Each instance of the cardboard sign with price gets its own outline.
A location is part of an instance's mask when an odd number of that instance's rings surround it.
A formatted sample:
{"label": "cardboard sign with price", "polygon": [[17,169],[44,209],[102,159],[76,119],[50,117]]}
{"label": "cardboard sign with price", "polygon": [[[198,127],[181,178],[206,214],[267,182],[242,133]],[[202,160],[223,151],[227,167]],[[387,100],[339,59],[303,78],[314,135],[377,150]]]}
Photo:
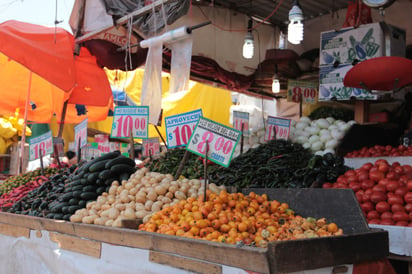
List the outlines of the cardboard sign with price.
{"label": "cardboard sign with price", "polygon": [[237,111],[233,111],[233,127],[238,130],[242,131],[242,123],[243,125],[243,132],[242,132],[244,136],[249,136],[249,113],[245,112]]}
{"label": "cardboard sign with price", "polygon": [[[265,141],[267,141],[275,139],[282,139],[286,140],[289,138],[291,121],[290,119],[268,116],[266,132],[265,133]],[[275,137],[275,133],[276,131],[276,135]]]}
{"label": "cardboard sign with price", "polygon": [[132,131],[133,138],[139,138],[144,139],[148,138],[149,106],[119,106],[114,108],[114,114],[110,137],[115,138],[130,138],[130,129]]}
{"label": "cardboard sign with price", "polygon": [[239,141],[241,135],[240,131],[226,126],[203,117],[201,117],[198,122],[186,148],[188,150],[200,156],[205,157],[206,149],[206,144],[208,144],[208,150],[207,158],[213,162],[223,166],[228,167],[234,152],[235,148]]}
{"label": "cardboard sign with price", "polygon": [[80,123],[74,127],[75,133],[75,144],[76,150],[78,147],[78,143],[79,139],[81,140],[80,147],[84,147],[87,143],[87,131],[88,119],[86,118]]}
{"label": "cardboard sign with price", "polygon": [[202,110],[198,109],[193,111],[171,116],[165,118],[166,132],[168,148],[172,148],[181,146],[185,146],[188,142],[197,123],[199,119],[202,115]]}
{"label": "cardboard sign with price", "polygon": [[313,81],[293,80],[288,80],[288,84],[287,101],[297,102],[301,102],[300,101],[302,97],[302,103],[313,104],[317,103],[318,97],[318,83]]}
{"label": "cardboard sign with price", "polygon": [[52,132],[50,131],[38,136],[30,139],[29,142],[29,159],[30,161],[41,158],[40,157],[40,152],[43,157],[47,155],[49,155],[53,153],[53,143]]}
{"label": "cardboard sign with price", "polygon": [[152,156],[150,157],[155,157],[160,156],[160,147],[159,138],[157,137],[151,137],[153,138],[148,138],[143,140],[142,146],[143,146],[142,156],[147,157]]}

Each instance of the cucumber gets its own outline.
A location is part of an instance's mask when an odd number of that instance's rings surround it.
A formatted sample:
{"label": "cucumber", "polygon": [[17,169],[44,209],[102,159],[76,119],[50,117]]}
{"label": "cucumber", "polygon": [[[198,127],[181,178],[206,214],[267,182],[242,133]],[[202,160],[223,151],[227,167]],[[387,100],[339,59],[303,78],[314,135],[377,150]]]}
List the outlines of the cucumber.
{"label": "cucumber", "polygon": [[104,170],[105,168],[106,163],[107,163],[112,160],[103,160],[98,162],[97,162],[90,166],[89,168],[89,172],[96,172]]}
{"label": "cucumber", "polygon": [[78,205],[79,200],[75,198],[73,198],[69,200],[69,204],[72,205]]}
{"label": "cucumber", "polygon": [[77,210],[82,208],[78,205],[71,205],[73,206],[69,206],[68,211],[68,212],[72,214],[75,213],[76,209]]}
{"label": "cucumber", "polygon": [[90,184],[89,183],[86,178],[82,178],[80,181],[82,186],[86,185]]}
{"label": "cucumber", "polygon": [[67,214],[68,212],[68,210],[69,206],[63,206],[61,211],[63,214]]}
{"label": "cucumber", "polygon": [[82,198],[80,199],[89,200],[95,200],[98,196],[98,194],[94,192],[84,192],[82,193],[81,193],[80,197]]}
{"label": "cucumber", "polygon": [[70,216],[71,218],[72,214],[65,214],[62,219],[66,221],[70,221]]}
{"label": "cucumber", "polygon": [[49,219],[53,219],[54,215],[54,213],[48,213],[45,217]]}
{"label": "cucumber", "polygon": [[110,187],[113,181],[117,180],[117,178],[115,178],[111,177],[111,178],[106,179],[104,183],[105,186],[109,186]]}
{"label": "cucumber", "polygon": [[96,194],[100,195],[105,192],[106,188],[106,186],[101,186],[99,187],[95,190]]}
{"label": "cucumber", "polygon": [[108,169],[109,169],[113,166],[119,164],[125,164],[129,165],[133,167],[137,165],[136,164],[134,160],[125,156],[121,155],[120,156],[110,160],[106,162],[105,168]]}
{"label": "cucumber", "polygon": [[63,201],[67,202],[68,201],[72,198],[73,198],[73,192],[69,192],[65,193],[62,197]]}
{"label": "cucumber", "polygon": [[123,173],[119,175],[119,182],[123,182],[121,181],[125,180],[127,181],[130,177],[130,174],[126,172],[127,173]]}
{"label": "cucumber", "polygon": [[118,164],[111,166],[110,171],[115,174],[129,173],[130,174],[134,173],[136,170],[136,168],[126,164]]}
{"label": "cucumber", "polygon": [[101,171],[98,176],[100,180],[104,181],[109,178],[112,177],[112,173],[110,169],[106,169],[102,171]]}
{"label": "cucumber", "polygon": [[74,180],[65,185],[65,187],[73,187],[79,185],[81,185],[81,180],[83,179],[77,179],[79,180]]}
{"label": "cucumber", "polygon": [[94,173],[89,173],[87,176],[87,182],[89,183],[93,183],[95,184],[97,179],[99,178],[99,172],[92,172]]}
{"label": "cucumber", "polygon": [[73,198],[78,198],[76,199],[80,198],[80,196],[82,192],[82,190],[76,190],[78,191],[73,191]]}
{"label": "cucumber", "polygon": [[56,213],[61,212],[61,211],[64,206],[68,206],[69,204],[66,202],[62,202],[64,203],[60,203],[50,208],[50,210],[52,213]]}
{"label": "cucumber", "polygon": [[80,200],[78,204],[81,208],[85,208],[86,206],[86,201],[84,200]]}
{"label": "cucumber", "polygon": [[82,192],[96,192],[97,186],[95,185],[87,185],[89,186],[84,186],[82,190]]}
{"label": "cucumber", "polygon": [[55,215],[54,213],[53,219],[60,220],[62,220],[64,215],[63,213],[56,213]]}
{"label": "cucumber", "polygon": [[72,188],[73,193],[74,191],[78,191],[82,190],[84,186],[82,185],[78,185],[73,187]]}

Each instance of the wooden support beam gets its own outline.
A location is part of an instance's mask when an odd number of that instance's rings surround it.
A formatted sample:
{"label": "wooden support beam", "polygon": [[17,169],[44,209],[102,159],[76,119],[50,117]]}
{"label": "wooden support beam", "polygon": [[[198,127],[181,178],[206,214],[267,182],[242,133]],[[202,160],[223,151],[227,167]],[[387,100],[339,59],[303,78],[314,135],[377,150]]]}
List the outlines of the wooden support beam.
{"label": "wooden support beam", "polygon": [[6,224],[1,223],[0,226],[0,234],[1,234],[14,237],[23,237],[30,238],[30,229],[25,227],[18,226]]}
{"label": "wooden support beam", "polygon": [[92,257],[99,258],[101,257],[101,250],[102,246],[101,242],[96,241],[92,240],[83,239],[78,237],[52,232],[50,232],[49,235],[51,241],[58,243],[59,248],[87,255]]}
{"label": "wooden support beam", "polygon": [[364,123],[368,122],[369,110],[369,101],[365,100],[357,100],[355,101],[354,120],[360,124],[364,124]]}

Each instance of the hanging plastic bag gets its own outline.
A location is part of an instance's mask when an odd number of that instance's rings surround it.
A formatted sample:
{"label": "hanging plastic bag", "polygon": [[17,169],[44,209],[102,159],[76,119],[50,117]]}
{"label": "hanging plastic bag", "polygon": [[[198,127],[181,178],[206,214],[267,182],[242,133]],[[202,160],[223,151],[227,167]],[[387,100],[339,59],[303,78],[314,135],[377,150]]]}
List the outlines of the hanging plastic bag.
{"label": "hanging plastic bag", "polygon": [[360,26],[358,25],[372,23],[371,11],[370,7],[369,7],[364,4],[363,4],[361,0],[357,0],[353,1],[349,1],[345,20],[343,27],[354,27],[356,28]]}

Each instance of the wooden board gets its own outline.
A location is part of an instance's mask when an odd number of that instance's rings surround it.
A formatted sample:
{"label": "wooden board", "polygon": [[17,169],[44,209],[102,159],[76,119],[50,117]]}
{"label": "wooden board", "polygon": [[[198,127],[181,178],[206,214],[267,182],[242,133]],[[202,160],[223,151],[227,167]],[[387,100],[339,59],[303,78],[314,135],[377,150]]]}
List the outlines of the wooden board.
{"label": "wooden board", "polygon": [[197,273],[214,274],[222,274],[222,267],[219,265],[211,263],[204,261],[196,260],[184,257],[178,256],[174,254],[159,252],[154,251],[150,251],[149,256],[149,260],[156,263],[163,264],[193,272]]}
{"label": "wooden board", "polygon": [[49,235],[51,241],[58,243],[59,247],[60,248],[71,251],[83,254],[97,258],[100,258],[101,254],[101,242],[90,240],[80,238],[73,236],[58,233],[50,232]]}
{"label": "wooden board", "polygon": [[30,229],[25,227],[18,226],[1,223],[0,224],[0,234],[1,234],[14,237],[23,237],[30,238]]}

